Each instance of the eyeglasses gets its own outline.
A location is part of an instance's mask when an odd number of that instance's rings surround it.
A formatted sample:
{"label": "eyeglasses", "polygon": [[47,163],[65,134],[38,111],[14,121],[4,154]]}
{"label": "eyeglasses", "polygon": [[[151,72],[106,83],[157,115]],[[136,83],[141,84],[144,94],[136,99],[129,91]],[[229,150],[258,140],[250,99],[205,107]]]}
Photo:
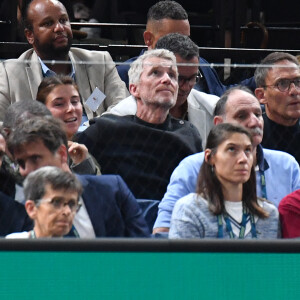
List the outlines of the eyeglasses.
{"label": "eyeglasses", "polygon": [[45,202],[51,204],[54,209],[59,210],[60,210],[66,206],[68,206],[70,209],[72,213],[77,212],[78,212],[82,204],[77,201],[73,200],[69,200],[68,202],[64,201],[64,199],[60,197],[55,197],[51,199],[42,199],[38,200],[38,203],[43,203]]}
{"label": "eyeglasses", "polygon": [[188,78],[184,76],[179,75],[178,78],[178,83],[180,87],[184,85],[187,81],[190,86],[194,86],[199,80],[202,77],[200,73],[196,74],[198,75],[194,75]]}
{"label": "eyeglasses", "polygon": [[279,91],[284,92],[289,91],[291,85],[293,82],[296,88],[296,89],[300,89],[300,78],[297,78],[293,79],[280,79],[276,84],[272,85],[266,85],[263,87],[276,87]]}

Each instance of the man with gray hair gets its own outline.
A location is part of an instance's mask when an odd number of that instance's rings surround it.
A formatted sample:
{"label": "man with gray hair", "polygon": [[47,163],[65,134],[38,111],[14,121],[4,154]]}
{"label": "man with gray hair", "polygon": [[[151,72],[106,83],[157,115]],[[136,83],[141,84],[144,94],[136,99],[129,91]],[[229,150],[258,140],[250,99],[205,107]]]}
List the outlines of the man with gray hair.
{"label": "man with gray hair", "polygon": [[[198,47],[188,36],[177,33],[171,33],[161,37],[156,44],[156,49],[166,49],[173,52],[175,54],[178,71],[178,94],[175,106],[170,109],[171,116],[180,119],[190,121],[199,131],[202,141],[202,146],[205,147],[206,141],[206,137],[213,125],[213,113],[215,105],[220,97],[208,94],[198,91],[192,87],[199,81],[199,72],[198,68],[199,60],[199,51]],[[131,95],[117,104],[116,106],[111,109],[109,113],[120,115],[124,115],[135,114],[137,107],[135,98]]]}
{"label": "man with gray hair", "polygon": [[137,198],[152,199],[161,199],[166,189],[171,174],[173,170],[183,158],[193,153],[201,151],[201,138],[195,127],[187,121],[174,119],[169,115],[169,111],[176,103],[178,88],[178,73],[176,65],[176,59],[173,53],[164,49],[158,49],[145,52],[132,64],[129,72],[130,80],[129,90],[137,103],[136,115],[119,116],[107,114],[93,120],[89,128],[80,134],[79,142],[85,144],[91,153],[101,165],[102,174],[117,174],[121,175],[133,193]]}
{"label": "man with gray hair", "polygon": [[285,151],[294,156],[300,164],[300,127],[299,123],[300,115],[300,70],[299,63],[296,57],[288,53],[282,52],[273,52],[263,59],[260,66],[258,66],[255,72],[255,79],[257,87],[255,91],[256,97],[259,99],[260,103],[264,105],[265,113],[263,114],[265,126],[262,144],[266,148]]}

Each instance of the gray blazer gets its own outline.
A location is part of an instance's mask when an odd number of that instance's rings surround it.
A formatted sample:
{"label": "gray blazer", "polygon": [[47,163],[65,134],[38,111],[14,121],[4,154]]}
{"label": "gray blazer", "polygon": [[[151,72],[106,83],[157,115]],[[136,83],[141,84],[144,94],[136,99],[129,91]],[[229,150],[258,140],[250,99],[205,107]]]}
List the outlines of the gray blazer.
{"label": "gray blazer", "polygon": [[[220,97],[208,94],[192,89],[187,99],[188,103],[188,120],[196,127],[200,134],[202,139],[202,146],[205,150],[206,141],[208,134],[211,129],[213,125],[213,115],[216,104]],[[109,113],[121,116],[128,115],[135,115],[137,109],[136,100],[132,95],[123,100],[110,110]]]}
{"label": "gray blazer", "polygon": [[[79,89],[88,118],[90,119],[110,109],[110,108],[129,95],[124,83],[120,78],[116,70],[115,65],[108,52],[100,51],[92,51],[76,48],[71,48],[69,52],[69,56],[75,71],[75,79]],[[11,103],[22,100],[35,99],[38,87],[43,78],[41,67],[37,55],[33,49],[25,51],[18,59],[10,59],[0,63],[0,121],[3,121],[4,115],[7,108]],[[105,99],[94,114],[85,103],[87,99],[97,86],[106,95]]]}

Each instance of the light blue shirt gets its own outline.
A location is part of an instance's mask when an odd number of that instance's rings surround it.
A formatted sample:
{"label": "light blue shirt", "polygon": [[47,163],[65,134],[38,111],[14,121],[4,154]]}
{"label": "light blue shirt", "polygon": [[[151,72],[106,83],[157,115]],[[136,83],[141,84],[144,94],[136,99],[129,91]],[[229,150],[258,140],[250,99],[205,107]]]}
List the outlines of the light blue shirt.
{"label": "light blue shirt", "polygon": [[[54,72],[55,71],[50,70],[47,66],[40,58],[39,56],[38,58],[41,65],[43,76],[44,77],[50,77],[58,75]],[[68,75],[75,80],[75,71],[73,65],[74,64],[71,64],[72,70],[71,68],[71,73]]]}
{"label": "light blue shirt", "polygon": [[[259,170],[264,171],[266,186],[267,199],[273,203],[278,207],[279,203],[283,197],[300,188],[300,171],[299,166],[294,157],[287,153],[280,151],[265,149],[261,150],[261,146],[259,145],[257,150],[261,157],[257,155]],[[198,174],[204,158],[204,151],[193,155],[191,155],[182,160],[178,167],[174,170],[171,176],[167,191],[159,205],[158,216],[154,225],[154,228],[161,227],[170,227],[170,222],[173,209],[176,201],[185,196],[196,191],[196,185]],[[262,198],[261,175],[260,171],[256,171],[257,189],[257,196]]]}

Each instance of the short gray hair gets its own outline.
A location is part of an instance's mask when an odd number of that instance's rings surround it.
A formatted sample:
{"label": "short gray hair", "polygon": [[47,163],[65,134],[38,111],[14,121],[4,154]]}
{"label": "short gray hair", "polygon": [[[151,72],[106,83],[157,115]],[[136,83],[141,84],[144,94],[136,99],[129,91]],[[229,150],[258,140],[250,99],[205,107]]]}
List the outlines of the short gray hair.
{"label": "short gray hair", "polygon": [[45,195],[45,191],[46,185],[50,185],[52,189],[57,190],[63,190],[70,191],[78,193],[78,201],[82,192],[82,188],[81,184],[74,174],[64,171],[58,167],[50,166],[46,166],[34,171],[27,176],[23,184],[25,200],[31,200],[36,203]]}
{"label": "short gray hair", "polygon": [[165,59],[171,61],[175,68],[177,73],[178,73],[176,63],[176,58],[174,54],[170,51],[165,49],[156,49],[154,50],[150,50],[146,51],[143,55],[139,56],[131,65],[128,73],[129,79],[129,84],[135,84],[139,83],[140,77],[143,70],[143,67],[144,61],[148,59],[153,57],[157,57]]}
{"label": "short gray hair", "polygon": [[287,60],[295,64],[299,67],[299,63],[296,57],[288,53],[284,52],[272,52],[272,53],[268,55],[262,60],[260,64],[264,66],[258,66],[255,71],[254,76],[255,81],[257,87],[264,87],[266,83],[265,80],[267,76],[269,71],[272,67],[272,65],[284,60]]}

